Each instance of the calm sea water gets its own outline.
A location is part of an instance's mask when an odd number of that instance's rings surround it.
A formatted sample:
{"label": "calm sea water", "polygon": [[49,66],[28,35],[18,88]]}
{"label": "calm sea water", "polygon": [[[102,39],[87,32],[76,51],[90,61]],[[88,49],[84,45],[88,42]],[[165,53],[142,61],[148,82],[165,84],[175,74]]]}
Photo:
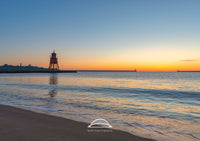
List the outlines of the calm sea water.
{"label": "calm sea water", "polygon": [[169,73],[145,72],[79,72],[75,74],[4,74],[0,74],[0,103],[3,104],[21,107],[73,119],[90,123],[93,120],[97,118],[103,118],[109,121],[114,128],[124,130],[136,135],[161,140],[182,141],[188,141],[192,140],[196,141],[200,141],[200,73],[179,73],[173,72]]}

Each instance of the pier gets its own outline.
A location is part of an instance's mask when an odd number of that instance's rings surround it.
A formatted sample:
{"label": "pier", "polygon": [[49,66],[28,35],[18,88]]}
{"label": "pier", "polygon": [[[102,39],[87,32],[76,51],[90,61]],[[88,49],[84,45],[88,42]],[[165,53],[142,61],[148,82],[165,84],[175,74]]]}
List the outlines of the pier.
{"label": "pier", "polygon": [[0,70],[0,73],[77,73],[77,71],[73,70]]}

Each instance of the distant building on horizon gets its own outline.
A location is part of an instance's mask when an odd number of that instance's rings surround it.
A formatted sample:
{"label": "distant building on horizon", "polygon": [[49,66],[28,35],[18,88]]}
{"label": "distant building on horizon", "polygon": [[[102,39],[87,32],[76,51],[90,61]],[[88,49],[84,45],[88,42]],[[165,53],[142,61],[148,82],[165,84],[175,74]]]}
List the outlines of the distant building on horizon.
{"label": "distant building on horizon", "polygon": [[20,63],[20,67],[18,64],[17,66],[5,64],[1,66],[0,67],[0,71],[38,71],[36,70],[40,71],[45,70],[49,70],[46,68],[36,66],[32,66],[30,63],[28,66],[22,66],[22,63]]}
{"label": "distant building on horizon", "polygon": [[73,70],[59,70],[58,61],[58,59],[57,59],[55,51],[54,50],[52,54],[51,52],[50,62],[49,63],[49,68],[45,68],[36,66],[32,66],[30,63],[28,66],[23,66],[22,63],[18,64],[17,66],[5,64],[1,66],[0,67],[0,73],[77,73],[77,71]]}

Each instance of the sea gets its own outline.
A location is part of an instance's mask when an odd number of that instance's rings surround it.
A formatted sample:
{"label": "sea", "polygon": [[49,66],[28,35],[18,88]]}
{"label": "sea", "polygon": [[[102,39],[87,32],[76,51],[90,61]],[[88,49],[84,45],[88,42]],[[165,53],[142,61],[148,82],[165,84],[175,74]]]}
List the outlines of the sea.
{"label": "sea", "polygon": [[200,141],[200,73],[196,72],[101,72],[93,71],[95,72],[78,71],[78,73],[66,73],[50,74],[46,73],[6,74],[0,74],[0,104],[8,105],[35,111],[51,115],[60,116],[66,118],[89,123],[96,119],[102,118],[108,121],[114,129],[119,129],[138,136],[155,139],[159,141]]}

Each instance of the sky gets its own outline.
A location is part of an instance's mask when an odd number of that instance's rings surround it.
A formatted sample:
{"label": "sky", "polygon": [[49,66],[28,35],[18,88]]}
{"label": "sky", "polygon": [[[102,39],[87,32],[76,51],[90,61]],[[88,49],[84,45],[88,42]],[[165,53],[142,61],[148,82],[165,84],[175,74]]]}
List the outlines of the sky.
{"label": "sky", "polygon": [[139,71],[165,71],[188,70],[200,70],[200,1],[198,0],[0,0],[0,65],[6,64],[17,65],[21,63],[24,65],[31,65],[43,67],[48,67],[49,63],[49,56],[54,49],[57,54],[59,65],[61,69],[79,70],[134,70],[135,68]]}

